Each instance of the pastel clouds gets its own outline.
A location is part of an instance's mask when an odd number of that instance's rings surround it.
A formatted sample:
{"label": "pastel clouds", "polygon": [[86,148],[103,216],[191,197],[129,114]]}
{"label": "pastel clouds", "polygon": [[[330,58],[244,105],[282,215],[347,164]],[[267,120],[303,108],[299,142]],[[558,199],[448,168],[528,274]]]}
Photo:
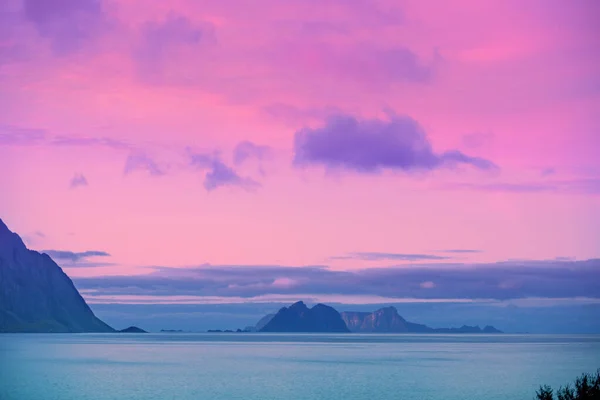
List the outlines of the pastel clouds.
{"label": "pastel clouds", "polygon": [[[224,186],[235,186],[240,187],[246,190],[254,190],[261,185],[250,177],[242,177],[232,168],[224,163],[220,158],[219,154],[190,153],[190,165],[194,168],[205,172],[203,186],[208,192]],[[241,145],[246,148],[246,153],[243,152],[242,161],[249,156],[252,151],[256,152],[260,147],[247,146]],[[240,163],[240,154],[238,149],[235,157]]]}
{"label": "pastel clouds", "polygon": [[[331,268],[353,270],[378,261],[417,262],[463,257],[474,262],[492,262],[508,258],[598,257],[600,165],[598,161],[600,84],[597,27],[598,3],[592,0],[565,2],[537,0],[446,1],[336,0],[193,1],[55,0],[12,0],[0,2],[0,169],[1,207],[18,232],[46,231],[52,247],[107,248],[121,274],[139,273],[137,266],[159,261],[165,265],[191,265],[204,260],[225,265],[233,263],[319,264],[338,254]],[[441,290],[438,281],[427,275],[414,281],[415,286],[432,282]],[[448,254],[427,249],[449,249]]]}
{"label": "pastel clouds", "polygon": [[71,180],[70,183],[70,187],[73,189],[81,186],[85,186],[89,185],[87,180],[83,174],[75,174]]}
{"label": "pastel clouds", "polygon": [[289,267],[273,265],[259,266],[248,265],[244,266],[210,265],[182,268],[154,267],[152,272],[136,276],[112,276],[81,278],[75,280],[76,285],[85,292],[90,300],[107,296],[124,297],[164,296],[167,302],[169,296],[217,296],[226,304],[229,298],[257,298],[275,295],[317,296],[321,295],[378,297],[388,302],[407,299],[447,301],[480,301],[538,298],[558,299],[573,298],[598,300],[600,281],[597,273],[600,266],[600,260],[581,261],[510,261],[491,264],[431,264],[419,267],[413,266],[374,268],[351,271],[339,271],[317,266]]}
{"label": "pastel clouds", "polygon": [[103,23],[104,17],[101,0],[23,0],[23,13],[26,19],[32,22],[40,35],[51,40],[53,51],[59,55],[64,55],[80,49],[86,41],[104,28]]}
{"label": "pastel clouds", "polygon": [[373,119],[367,120],[358,120],[351,116],[342,115],[329,118],[324,127],[315,129],[306,128],[296,132],[294,146],[295,152],[294,163],[299,166],[314,164],[320,164],[334,168],[344,168],[360,172],[377,172],[383,169],[394,169],[407,171],[418,170],[431,170],[454,164],[467,164],[480,169],[492,169],[497,168],[493,162],[481,158],[469,156],[457,150],[452,150],[436,154],[419,124],[409,117],[393,116],[389,121]]}
{"label": "pastel clouds", "polygon": [[127,175],[137,170],[143,170],[154,176],[160,176],[165,173],[162,168],[158,165],[156,161],[146,154],[138,151],[139,152],[133,152],[129,154],[126,160],[124,172],[126,176]]}

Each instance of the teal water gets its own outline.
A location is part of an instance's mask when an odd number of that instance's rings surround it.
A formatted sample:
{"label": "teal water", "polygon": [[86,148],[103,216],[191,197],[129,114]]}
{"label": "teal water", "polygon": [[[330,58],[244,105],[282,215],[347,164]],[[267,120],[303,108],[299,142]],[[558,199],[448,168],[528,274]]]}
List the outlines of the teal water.
{"label": "teal water", "polygon": [[556,386],[570,382],[582,372],[594,372],[600,365],[600,335],[309,335],[244,334],[4,334],[0,336],[0,400],[97,400],[120,399],[140,400],[165,399],[189,400],[208,399],[282,400],[341,399],[405,399],[482,400],[533,399],[535,390],[542,382]]}

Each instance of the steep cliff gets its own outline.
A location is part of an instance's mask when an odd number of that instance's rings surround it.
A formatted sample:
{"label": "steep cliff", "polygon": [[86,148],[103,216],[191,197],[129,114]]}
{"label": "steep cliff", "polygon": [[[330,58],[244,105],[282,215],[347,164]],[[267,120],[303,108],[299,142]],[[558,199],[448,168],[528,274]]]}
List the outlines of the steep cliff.
{"label": "steep cliff", "polygon": [[360,333],[502,333],[501,331],[491,326],[486,326],[483,330],[478,326],[463,326],[459,328],[432,328],[425,325],[409,322],[399,315],[395,307],[392,306],[379,309],[373,312],[342,312],[341,316],[344,321],[351,332]]}
{"label": "steep cliff", "polygon": [[278,311],[266,325],[259,330],[261,332],[316,332],[327,332],[336,333],[349,332],[348,328],[337,311],[333,308],[322,304],[318,304],[309,309],[301,300],[288,307],[284,307]]}
{"label": "steep cliff", "polygon": [[115,332],[112,328],[97,318],[76,289],[71,280],[63,271],[48,255],[27,249],[20,237],[15,233],[11,232],[0,218],[0,332]]}

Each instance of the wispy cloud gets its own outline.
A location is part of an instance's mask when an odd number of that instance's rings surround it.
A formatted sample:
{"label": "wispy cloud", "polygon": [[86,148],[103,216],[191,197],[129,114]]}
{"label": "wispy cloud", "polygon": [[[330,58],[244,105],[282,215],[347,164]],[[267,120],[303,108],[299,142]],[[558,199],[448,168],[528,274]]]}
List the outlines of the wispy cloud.
{"label": "wispy cloud", "polygon": [[111,255],[104,251],[90,250],[82,252],[77,252],[62,250],[42,250],[41,252],[49,255],[52,259],[59,260],[65,260],[70,261],[74,263],[85,260],[92,257],[108,257]]}
{"label": "wispy cloud", "polygon": [[209,22],[198,22],[191,20],[186,16],[170,12],[164,20],[150,21],[143,24],[141,38],[133,51],[132,56],[136,63],[139,76],[144,82],[154,84],[174,84],[184,83],[185,79],[173,81],[173,75],[164,72],[168,69],[175,69],[179,67],[173,63],[174,57],[180,56],[183,49],[192,52],[200,51],[200,46],[215,41],[214,26]]}
{"label": "wispy cloud", "polygon": [[296,267],[274,266],[207,266],[184,268],[153,267],[154,272],[140,276],[105,276],[75,279],[77,287],[84,290],[93,290],[96,295],[117,296],[207,296],[252,298],[257,296],[274,295],[340,295],[373,296],[398,299],[406,298],[427,300],[456,299],[470,300],[481,299],[503,300],[533,298],[600,298],[600,259],[582,261],[553,260],[545,261],[517,261],[483,264],[470,264],[452,263],[404,266],[346,271],[333,270],[318,266]]}
{"label": "wispy cloud", "polygon": [[220,158],[218,154],[198,153],[193,153],[188,148],[189,160],[189,164],[194,168],[205,172],[203,185],[207,191],[212,191],[218,188],[228,186],[235,186],[247,190],[253,190],[261,186],[258,182],[248,177],[242,177],[231,167],[225,164]]}
{"label": "wispy cloud", "polygon": [[556,174],[556,169],[552,167],[547,167],[549,168],[544,168],[541,172],[541,176],[546,177],[546,176],[550,176]]}
{"label": "wispy cloud", "polygon": [[70,183],[70,188],[75,189],[75,188],[88,185],[88,182],[86,178],[83,174],[75,174],[71,180]]}
{"label": "wispy cloud", "polygon": [[160,176],[165,174],[164,168],[161,168],[155,160],[145,153],[140,151],[134,151],[129,154],[126,160],[124,170],[124,174],[128,175],[135,171],[144,171],[148,172],[151,176]]}
{"label": "wispy cloud", "polygon": [[472,183],[468,182],[454,183],[448,183],[438,186],[442,189],[453,190],[470,190],[488,192],[525,193],[558,193],[573,194],[596,195],[600,195],[600,178],[588,178],[586,179],[556,180],[546,180],[539,182],[506,182],[484,183]]}
{"label": "wispy cloud", "polygon": [[443,260],[451,258],[452,257],[443,256],[432,254],[399,253],[371,252],[355,252],[353,253],[349,253],[345,255],[332,257],[332,259],[354,259],[368,261],[397,260],[395,261],[420,261]]}
{"label": "wispy cloud", "polygon": [[261,161],[270,155],[272,149],[268,146],[262,145],[258,145],[252,142],[248,141],[242,141],[236,145],[233,154],[234,163],[237,165],[243,164],[242,163],[247,160],[253,158],[257,159]]}
{"label": "wispy cloud", "polygon": [[447,253],[466,254],[480,253],[482,252],[481,250],[471,249],[445,249],[447,250],[442,250],[439,252]]}
{"label": "wispy cloud", "polygon": [[0,145],[15,146],[23,146],[44,144],[47,135],[44,130],[40,129],[23,128],[10,125],[0,125]]}
{"label": "wispy cloud", "polygon": [[130,149],[131,147],[129,144],[119,140],[103,137],[78,137],[72,136],[55,136],[50,142],[51,145],[62,146],[79,146],[102,147],[107,147],[115,149]]}
{"label": "wispy cloud", "polygon": [[26,128],[10,125],[0,125],[0,145],[17,146],[47,145],[52,146],[95,147],[105,147],[124,150],[131,149],[131,145],[123,141],[106,137],[96,137],[73,135],[54,135],[43,129],[31,128]]}
{"label": "wispy cloud", "polygon": [[34,25],[40,35],[51,41],[53,51],[58,55],[65,55],[79,50],[88,42],[102,33],[102,29],[107,27],[106,21],[107,17],[103,10],[101,1],[94,0],[61,1],[53,0],[24,0],[23,14],[26,19]]}

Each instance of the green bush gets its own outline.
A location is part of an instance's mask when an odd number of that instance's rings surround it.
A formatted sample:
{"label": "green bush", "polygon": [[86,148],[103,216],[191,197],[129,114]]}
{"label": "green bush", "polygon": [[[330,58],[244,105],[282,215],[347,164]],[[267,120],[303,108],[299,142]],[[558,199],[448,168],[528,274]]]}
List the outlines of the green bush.
{"label": "green bush", "polygon": [[536,392],[537,400],[600,400],[600,370],[599,368],[595,374],[583,374],[575,380],[574,386],[569,385],[559,388],[554,395],[553,388],[547,385],[541,386],[539,390]]}

